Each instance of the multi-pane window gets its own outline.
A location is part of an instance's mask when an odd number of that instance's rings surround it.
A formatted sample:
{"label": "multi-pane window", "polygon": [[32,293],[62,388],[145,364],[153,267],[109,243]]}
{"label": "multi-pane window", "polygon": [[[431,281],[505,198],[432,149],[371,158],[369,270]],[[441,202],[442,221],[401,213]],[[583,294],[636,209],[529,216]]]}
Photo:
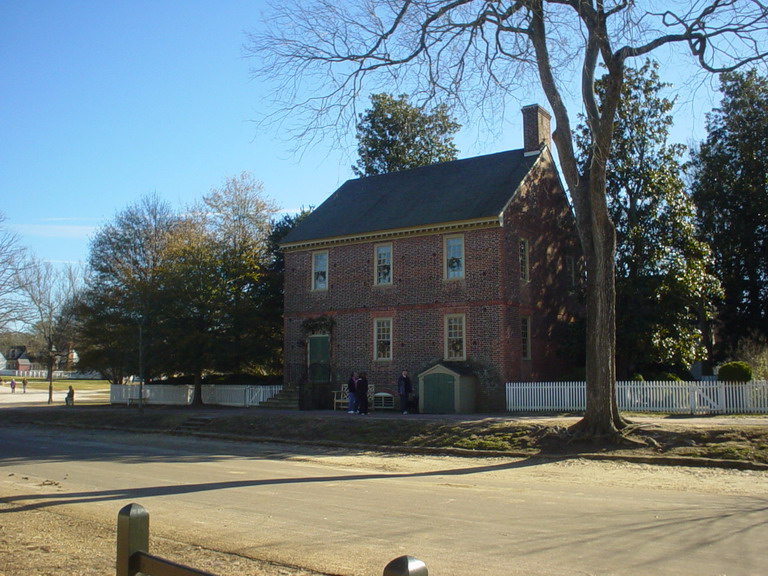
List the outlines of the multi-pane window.
{"label": "multi-pane window", "polygon": [[566,256],[566,271],[568,278],[569,286],[573,289],[576,285],[576,270],[575,261],[572,256]]}
{"label": "multi-pane window", "polygon": [[529,317],[521,317],[521,351],[523,359],[531,359],[531,338],[530,336],[531,322]]}
{"label": "multi-pane window", "polygon": [[521,238],[519,241],[519,250],[520,272],[520,277],[522,281],[529,281],[529,246],[527,240]]}
{"label": "multi-pane window", "polygon": [[375,276],[375,283],[378,285],[383,285],[392,284],[392,244],[385,244],[383,245],[376,245],[375,250],[376,267]]}
{"label": "multi-pane window", "polygon": [[466,358],[465,343],[465,318],[463,314],[449,315],[445,317],[446,351],[445,355],[447,360],[463,360]]}
{"label": "multi-pane window", "polygon": [[445,247],[444,251],[445,257],[445,279],[459,279],[464,277],[464,240],[463,236],[453,236],[445,238]]}
{"label": "multi-pane window", "polygon": [[392,360],[392,319],[388,318],[379,318],[374,320],[374,339],[375,347],[374,360]]}
{"label": "multi-pane window", "polygon": [[312,290],[327,290],[328,286],[328,252],[325,251],[313,253],[312,268]]}

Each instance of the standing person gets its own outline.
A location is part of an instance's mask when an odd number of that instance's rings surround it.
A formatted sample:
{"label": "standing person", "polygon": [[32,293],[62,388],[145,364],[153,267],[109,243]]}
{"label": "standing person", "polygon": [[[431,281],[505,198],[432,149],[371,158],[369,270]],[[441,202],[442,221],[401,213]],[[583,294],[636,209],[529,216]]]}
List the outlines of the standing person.
{"label": "standing person", "polygon": [[358,402],[356,389],[358,380],[358,375],[356,372],[352,372],[350,377],[347,383],[348,405],[348,413],[351,414],[355,413],[358,409]]}
{"label": "standing person", "polygon": [[27,380],[28,379],[24,378],[22,380],[22,389],[23,393],[26,393],[27,385]]}
{"label": "standing person", "polygon": [[74,387],[70,385],[65,399],[65,404],[68,406],[73,406],[74,404],[74,398],[75,392],[73,388]]}
{"label": "standing person", "polygon": [[400,405],[402,414],[407,415],[408,413],[408,404],[409,396],[413,389],[411,380],[407,370],[403,370],[398,380],[398,392],[400,399]]}
{"label": "standing person", "polygon": [[10,382],[10,386],[12,394],[13,393],[15,393],[16,383],[15,379],[12,378]]}
{"label": "standing person", "polygon": [[356,394],[358,405],[358,413],[362,415],[368,415],[368,387],[367,372],[362,372],[356,384]]}

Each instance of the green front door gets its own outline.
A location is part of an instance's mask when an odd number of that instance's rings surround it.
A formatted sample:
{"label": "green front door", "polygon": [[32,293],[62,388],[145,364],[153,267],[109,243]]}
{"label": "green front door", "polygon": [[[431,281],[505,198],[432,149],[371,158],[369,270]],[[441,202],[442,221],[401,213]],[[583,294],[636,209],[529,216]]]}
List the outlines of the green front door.
{"label": "green front door", "polygon": [[308,337],[308,378],[310,383],[329,383],[331,379],[330,358],[330,335],[312,335]]}
{"label": "green front door", "polygon": [[455,413],[455,380],[454,376],[447,374],[436,373],[424,376],[424,394],[423,405],[425,413],[444,414]]}

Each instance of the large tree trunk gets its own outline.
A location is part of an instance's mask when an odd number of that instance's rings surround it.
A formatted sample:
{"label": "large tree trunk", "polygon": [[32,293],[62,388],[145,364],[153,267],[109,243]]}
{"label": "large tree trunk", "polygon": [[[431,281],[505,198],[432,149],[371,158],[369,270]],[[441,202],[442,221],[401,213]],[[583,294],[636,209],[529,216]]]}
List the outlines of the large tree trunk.
{"label": "large tree trunk", "polygon": [[584,245],[587,268],[587,363],[586,409],[584,419],[576,425],[575,431],[588,436],[613,436],[626,425],[619,414],[616,397],[616,365],[615,360],[616,346],[615,311],[615,233],[612,223],[606,220],[599,223],[593,221],[591,240]]}
{"label": "large tree trunk", "polygon": [[582,72],[583,95],[593,139],[594,149],[589,166],[585,172],[580,171],[573,145],[572,130],[567,108],[561,97],[549,57],[542,0],[531,3],[530,38],[534,47],[542,86],[555,115],[557,127],[553,135],[564,176],[573,202],[578,230],[586,261],[587,273],[587,372],[585,417],[573,429],[582,436],[613,436],[626,425],[619,413],[615,395],[616,381],[615,357],[616,349],[615,326],[615,228],[608,211],[605,191],[607,155],[610,148],[615,112],[620,94],[623,70],[621,61],[611,63],[612,81],[608,83],[607,95],[601,116],[594,94],[594,78],[599,52],[600,35],[591,30],[589,43]]}
{"label": "large tree trunk", "polygon": [[202,395],[202,370],[196,370],[194,376],[193,384],[194,384],[193,398],[192,405],[196,407],[204,406]]}

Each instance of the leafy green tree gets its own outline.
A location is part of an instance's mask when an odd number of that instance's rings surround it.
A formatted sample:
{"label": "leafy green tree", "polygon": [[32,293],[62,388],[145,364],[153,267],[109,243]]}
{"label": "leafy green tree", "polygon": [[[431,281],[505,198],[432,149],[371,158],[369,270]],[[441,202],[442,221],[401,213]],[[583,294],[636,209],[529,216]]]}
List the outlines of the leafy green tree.
{"label": "leafy green tree", "polygon": [[[607,165],[606,189],[609,212],[616,227],[617,371],[619,378],[659,364],[686,367],[707,356],[700,325],[711,318],[710,304],[719,294],[719,284],[707,269],[711,258],[708,246],[697,238],[694,224],[695,208],[682,180],[682,159],[686,149],[682,145],[669,143],[669,130],[673,123],[671,113],[674,103],[661,94],[670,85],[659,81],[657,62],[647,60],[640,69],[627,68],[615,121],[613,145]],[[589,130],[582,124],[576,137],[582,163],[586,162],[591,145]],[[604,82],[598,82],[598,96],[604,95]]]}
{"label": "leafy green tree", "polygon": [[118,382],[127,374],[140,374],[145,377],[167,374],[192,376],[195,385],[195,402],[200,404],[202,377],[209,372],[261,372],[265,363],[274,368],[274,333],[281,330],[282,318],[275,319],[271,304],[263,296],[266,271],[272,258],[269,241],[275,205],[264,196],[262,184],[246,173],[227,179],[221,188],[212,190],[199,204],[179,216],[156,197],[148,197],[117,215],[114,221],[99,230],[91,245],[91,266],[94,272],[79,311],[83,361],[85,366],[98,369]]}
{"label": "leafy green tree", "polygon": [[411,105],[407,96],[403,94],[397,98],[385,93],[371,95],[371,108],[359,116],[357,127],[358,151],[359,159],[352,169],[357,176],[368,176],[393,172],[457,159],[457,150],[453,141],[453,135],[460,129],[460,125],[449,114],[447,106],[439,105],[430,111]]}
{"label": "leafy green tree", "polygon": [[159,365],[164,373],[192,376],[194,385],[193,404],[202,404],[202,379],[205,373],[213,368],[216,356],[218,340],[225,329],[222,325],[222,294],[226,288],[221,276],[222,262],[207,230],[205,220],[192,214],[177,223],[169,237],[164,252],[164,263],[158,273],[160,309],[157,322],[158,338],[163,344]]}
{"label": "leafy green tree", "polygon": [[122,384],[129,375],[142,373],[138,360],[139,341],[137,324],[130,320],[122,306],[122,300],[116,292],[95,290],[92,284],[84,293],[76,310],[76,339],[79,358],[78,369],[82,371],[96,371],[113,384]]}
{"label": "leafy green tree", "polygon": [[154,194],[143,198],[116,215],[113,220],[98,230],[91,242],[89,261],[91,273],[78,313],[80,355],[83,367],[101,370],[108,369],[107,377],[123,380],[122,375],[136,374],[148,379],[160,373],[158,364],[164,357],[161,349],[160,322],[163,303],[160,297],[160,271],[164,265],[167,244],[178,219],[169,206]]}
{"label": "leafy green tree", "polygon": [[708,243],[714,255],[714,268],[723,285],[724,298],[718,311],[719,335],[723,355],[727,355],[740,339],[756,335],[768,336],[768,161],[768,78],[752,70],[745,72],[732,72],[721,75],[722,103],[707,116],[707,137],[693,157],[694,181],[693,192],[698,211],[698,221],[702,239]]}
{"label": "leafy green tree", "polygon": [[[215,367],[224,372],[264,372],[264,364],[270,364],[273,353],[272,334],[275,328],[271,316],[272,310],[262,295],[261,286],[266,280],[266,269],[270,260],[269,239],[272,232],[272,220],[277,211],[275,204],[264,193],[263,185],[250,174],[245,172],[227,179],[222,187],[213,190],[204,198],[201,213],[205,214],[206,230],[219,267],[214,281],[218,283],[218,305],[220,313],[219,341],[216,346]],[[278,328],[282,330],[282,319]]]}

